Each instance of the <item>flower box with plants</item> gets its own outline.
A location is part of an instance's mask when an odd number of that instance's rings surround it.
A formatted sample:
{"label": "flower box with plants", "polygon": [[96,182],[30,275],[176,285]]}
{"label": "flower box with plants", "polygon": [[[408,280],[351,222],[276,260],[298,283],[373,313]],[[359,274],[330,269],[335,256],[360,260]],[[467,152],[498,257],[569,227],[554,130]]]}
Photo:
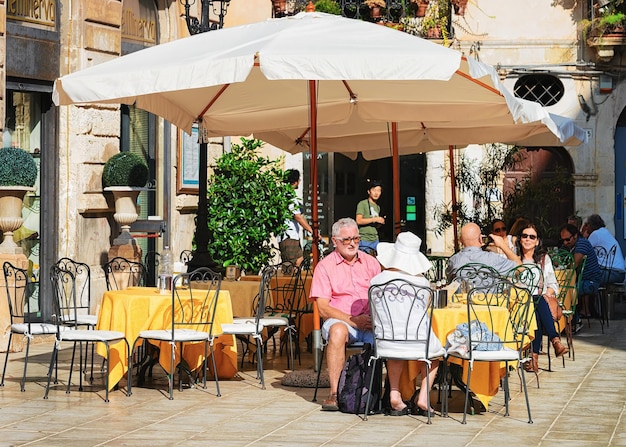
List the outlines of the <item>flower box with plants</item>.
{"label": "flower box with plants", "polygon": [[27,192],[35,190],[34,186],[37,179],[37,166],[31,154],[21,148],[5,147],[0,150],[0,229],[5,237],[0,247],[0,253],[23,254],[22,250],[13,239],[13,232],[22,226],[23,221],[22,216],[22,206],[24,197]]}
{"label": "flower box with plants", "polygon": [[104,166],[102,177],[103,190],[112,192],[115,200],[115,210],[114,219],[120,226],[122,231],[120,236],[114,242],[115,246],[135,242],[130,233],[130,226],[138,219],[137,206],[137,199],[140,192],[146,190],[145,186],[148,180],[149,170],[147,165],[143,158],[133,152],[121,152],[109,158]]}

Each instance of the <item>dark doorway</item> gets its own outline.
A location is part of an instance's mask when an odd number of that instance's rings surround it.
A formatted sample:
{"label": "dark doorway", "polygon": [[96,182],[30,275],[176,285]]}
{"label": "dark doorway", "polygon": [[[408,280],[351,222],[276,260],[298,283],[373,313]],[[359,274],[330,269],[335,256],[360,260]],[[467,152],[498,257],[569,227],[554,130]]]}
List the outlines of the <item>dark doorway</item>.
{"label": "dark doorway", "polygon": [[508,209],[506,217],[510,220],[518,216],[522,216],[532,221],[542,232],[544,236],[544,243],[548,245],[556,245],[559,236],[558,231],[561,225],[565,224],[569,215],[575,214],[574,197],[574,186],[571,180],[571,175],[573,171],[573,165],[570,155],[561,147],[542,147],[522,149],[521,157],[522,161],[512,170],[507,171],[503,180],[505,197],[513,191],[521,189],[527,177],[532,187],[528,188],[528,193],[518,202],[518,206],[513,210]]}

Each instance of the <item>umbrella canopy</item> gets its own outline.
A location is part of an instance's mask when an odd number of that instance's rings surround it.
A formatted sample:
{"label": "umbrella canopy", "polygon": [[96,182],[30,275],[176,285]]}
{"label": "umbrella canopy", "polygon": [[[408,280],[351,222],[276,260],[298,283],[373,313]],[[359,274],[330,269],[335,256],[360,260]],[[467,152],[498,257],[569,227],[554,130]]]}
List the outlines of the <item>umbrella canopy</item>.
{"label": "umbrella canopy", "polygon": [[136,52],[60,78],[55,82],[53,100],[58,105],[99,102],[131,104],[161,116],[190,133],[193,122],[201,120],[209,136],[248,134],[252,132],[296,129],[302,133],[308,128],[311,103],[309,81],[317,81],[315,100],[318,125],[345,124],[356,114],[360,122],[420,122],[428,129],[435,129],[443,123],[505,119],[508,124],[541,121],[557,135],[558,129],[541,106],[525,107],[504,88],[492,67],[474,60],[464,58],[461,53],[406,33],[370,23],[321,13],[301,13],[296,16],[277,19],[200,34]]}
{"label": "umbrella canopy", "polygon": [[[586,140],[586,132],[571,120],[555,114],[547,114],[552,126],[548,127],[543,121],[514,124],[510,116],[497,119],[477,122],[455,122],[433,123],[427,128],[425,123],[403,122],[397,124],[398,156],[447,149],[450,145],[459,146],[497,142],[522,146],[577,146]],[[381,122],[364,122],[355,113],[346,124],[317,126],[317,151],[322,152],[339,152],[354,159],[360,151],[365,159],[371,160],[393,156],[391,123]],[[300,134],[298,129],[286,129],[286,130],[255,133],[255,137],[291,153],[308,151],[310,147],[310,139],[308,130]],[[527,105],[527,101],[520,100],[522,105]],[[550,127],[558,129],[555,134]]]}

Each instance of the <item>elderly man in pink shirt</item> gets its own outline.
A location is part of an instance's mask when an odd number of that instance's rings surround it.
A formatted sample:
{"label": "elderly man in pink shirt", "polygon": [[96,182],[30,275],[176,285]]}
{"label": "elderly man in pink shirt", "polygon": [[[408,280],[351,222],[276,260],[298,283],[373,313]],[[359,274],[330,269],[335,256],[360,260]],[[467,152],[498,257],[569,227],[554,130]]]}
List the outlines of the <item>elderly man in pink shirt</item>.
{"label": "elderly man in pink shirt", "polygon": [[325,320],[322,329],[322,336],[327,340],[326,355],[330,385],[330,396],[323,402],[322,411],[338,411],[337,391],[340,375],[345,362],[345,345],[357,341],[373,344],[373,338],[368,299],[368,290],[371,279],[382,270],[376,258],[358,250],[360,238],[357,224],[352,218],[342,218],[332,226],[332,241],[336,249],[317,264],[315,269],[310,290],[310,299],[316,300],[321,317]]}

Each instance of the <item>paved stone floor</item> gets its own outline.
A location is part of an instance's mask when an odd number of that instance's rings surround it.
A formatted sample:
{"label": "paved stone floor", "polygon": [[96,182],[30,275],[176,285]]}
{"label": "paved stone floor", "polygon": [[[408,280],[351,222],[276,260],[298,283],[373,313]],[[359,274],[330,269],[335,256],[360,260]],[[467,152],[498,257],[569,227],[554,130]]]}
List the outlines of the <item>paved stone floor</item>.
{"label": "paved stone floor", "polygon": [[[43,399],[45,380],[51,347],[49,342],[32,347],[25,393],[20,392],[19,385],[24,355],[14,353],[10,358],[5,386],[0,389],[0,446],[34,445],[49,446],[249,446],[431,446],[496,445],[519,446],[547,446],[568,444],[574,446],[626,446],[626,303],[618,303],[616,317],[601,335],[599,322],[593,322],[575,337],[576,360],[566,359],[564,369],[560,360],[551,362],[553,371],[541,370],[539,375],[541,388],[537,388],[534,378],[528,378],[533,424],[527,424],[526,409],[517,374],[511,374],[512,401],[510,417],[503,417],[502,391],[493,399],[488,411],[468,417],[467,425],[461,425],[462,413],[454,412],[447,418],[437,417],[427,426],[425,418],[416,416],[393,417],[374,415],[366,421],[355,415],[321,412],[318,403],[311,402],[313,388],[283,387],[279,382],[286,372],[284,357],[270,358],[266,366],[266,390],[261,390],[254,376],[254,366],[246,362],[238,380],[221,381],[222,397],[216,397],[214,381],[206,389],[198,388],[175,391],[175,400],[169,401],[166,396],[167,381],[162,370],[155,368],[153,381],[145,387],[133,387],[132,397],[125,396],[125,386],[111,393],[109,404],[104,402],[103,380],[98,376],[93,385],[81,393],[75,386],[70,394],[65,393],[70,350],[64,349],[59,372],[61,384],[51,391],[48,401]],[[311,355],[304,355],[299,369],[310,370],[313,362]],[[542,355],[539,366],[547,369],[547,359]],[[321,390],[322,399],[328,390]]]}

